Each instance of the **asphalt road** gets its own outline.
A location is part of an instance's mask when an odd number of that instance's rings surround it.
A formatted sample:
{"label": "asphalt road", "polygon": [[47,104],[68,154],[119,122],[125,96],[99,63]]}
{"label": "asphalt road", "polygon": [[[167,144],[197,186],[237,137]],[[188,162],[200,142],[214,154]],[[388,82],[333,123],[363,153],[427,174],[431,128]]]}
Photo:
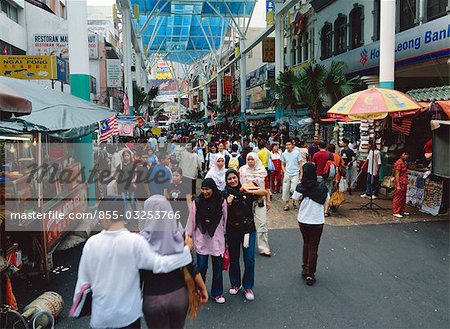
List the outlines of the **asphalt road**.
{"label": "asphalt road", "polygon": [[[224,281],[226,304],[218,305],[211,301],[200,310],[198,318],[191,324],[187,320],[187,328],[430,328],[449,328],[449,221],[439,222],[354,226],[326,226],[319,250],[317,282],[313,287],[306,286],[300,275],[301,236],[298,229],[270,230],[270,242],[274,254],[273,258],[256,257],[255,302],[246,302],[243,295],[231,296],[227,292],[230,286],[228,276],[224,272]],[[53,275],[51,289],[62,294],[67,304],[55,328],[89,328],[87,319],[76,320],[67,318],[76,277],[77,262],[80,256],[81,247],[55,254],[55,266],[63,265],[71,269],[58,275]],[[15,282],[16,295],[22,307],[42,292],[49,289],[35,282]],[[210,288],[210,280],[206,283]]]}

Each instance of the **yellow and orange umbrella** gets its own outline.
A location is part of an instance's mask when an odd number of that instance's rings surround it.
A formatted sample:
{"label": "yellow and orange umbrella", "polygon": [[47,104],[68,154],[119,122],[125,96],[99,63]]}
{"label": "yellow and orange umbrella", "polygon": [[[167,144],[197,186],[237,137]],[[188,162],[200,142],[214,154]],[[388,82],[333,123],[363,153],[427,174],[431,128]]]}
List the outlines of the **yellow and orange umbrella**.
{"label": "yellow and orange umbrella", "polygon": [[378,88],[372,88],[351,94],[338,101],[327,113],[328,116],[339,119],[366,120],[384,119],[388,114],[393,117],[403,116],[413,114],[419,111],[423,107],[409,96],[401,92],[395,90]]}

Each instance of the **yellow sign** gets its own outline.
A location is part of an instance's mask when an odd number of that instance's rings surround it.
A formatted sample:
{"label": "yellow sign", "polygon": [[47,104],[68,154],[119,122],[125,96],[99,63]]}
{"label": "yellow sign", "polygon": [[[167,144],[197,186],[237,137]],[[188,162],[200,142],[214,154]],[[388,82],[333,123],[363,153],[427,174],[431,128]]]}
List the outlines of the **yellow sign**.
{"label": "yellow sign", "polygon": [[238,57],[240,53],[240,51],[239,47],[236,47],[235,50],[235,57]]}
{"label": "yellow sign", "polygon": [[266,26],[268,27],[274,25],[275,16],[274,18],[275,11],[274,13],[274,11],[270,11],[266,13]]}
{"label": "yellow sign", "polygon": [[13,55],[11,56],[0,56],[0,76],[4,76],[21,79],[44,79],[48,80],[57,78],[56,56],[41,56],[19,55]]}
{"label": "yellow sign", "polygon": [[139,6],[138,4],[134,4],[133,13],[133,15],[135,19],[139,19],[140,11]]}
{"label": "yellow sign", "polygon": [[296,72],[303,68],[306,68],[312,65],[312,62],[311,61],[307,61],[307,62],[302,63],[292,68],[291,71],[294,73],[298,73]]}
{"label": "yellow sign", "polygon": [[160,135],[162,133],[161,128],[155,127],[154,126],[151,130],[152,134],[155,135]]}

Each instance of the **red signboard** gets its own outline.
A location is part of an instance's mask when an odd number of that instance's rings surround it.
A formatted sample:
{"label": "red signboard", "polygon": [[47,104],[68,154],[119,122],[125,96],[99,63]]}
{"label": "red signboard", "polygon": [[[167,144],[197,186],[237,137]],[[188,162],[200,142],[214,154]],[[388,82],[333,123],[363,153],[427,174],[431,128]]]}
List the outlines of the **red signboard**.
{"label": "red signboard", "polygon": [[[75,219],[75,214],[84,212],[87,208],[87,192],[86,185],[83,184],[74,192],[50,209],[46,210],[44,222],[45,238],[48,250],[52,248],[57,241],[65,235],[67,231],[71,230],[72,226],[77,222],[81,222],[82,219]],[[65,214],[63,216],[57,214]]]}
{"label": "red signboard", "polygon": [[224,95],[232,95],[233,93],[233,83],[232,76],[224,76],[223,79],[223,91]]}
{"label": "red signboard", "polygon": [[214,80],[210,83],[209,88],[209,93],[210,99],[216,99],[217,97],[217,82],[218,81]]}

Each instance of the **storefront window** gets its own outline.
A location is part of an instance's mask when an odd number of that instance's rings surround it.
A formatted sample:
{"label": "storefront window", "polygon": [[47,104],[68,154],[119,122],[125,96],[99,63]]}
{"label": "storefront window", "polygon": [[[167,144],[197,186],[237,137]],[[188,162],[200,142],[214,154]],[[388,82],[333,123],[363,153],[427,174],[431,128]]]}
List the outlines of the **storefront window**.
{"label": "storefront window", "polygon": [[296,64],[296,53],[297,45],[296,40],[295,38],[292,42],[291,55],[291,62],[292,66]]}
{"label": "storefront window", "polygon": [[399,13],[400,31],[403,31],[413,27],[415,25],[416,15],[416,0],[401,0],[399,3]]}
{"label": "storefront window", "polygon": [[346,51],[347,47],[346,42],[346,16],[340,14],[334,23],[334,32],[335,46],[334,51],[335,55],[340,54]]}
{"label": "storefront window", "polygon": [[375,0],[374,3],[373,17],[374,21],[374,33],[372,39],[373,40],[379,40],[380,36],[380,0]]}
{"label": "storefront window", "polygon": [[9,18],[17,23],[18,23],[18,12],[16,7],[15,7],[6,0],[0,0],[0,3],[1,11],[3,11],[7,16]]}
{"label": "storefront window", "polygon": [[304,59],[306,62],[309,58],[309,50],[308,46],[309,46],[308,42],[309,40],[309,36],[308,32],[305,32],[303,38],[304,40],[303,45],[304,55]]}
{"label": "storefront window", "polygon": [[363,45],[363,23],[364,25],[363,7],[361,6],[356,6],[350,13],[349,17],[350,23],[350,48],[352,49],[357,48]]}
{"label": "storefront window", "polygon": [[332,24],[330,23],[325,23],[321,31],[321,60],[331,57],[332,51]]}
{"label": "storefront window", "polygon": [[446,13],[446,9],[448,2],[448,0],[428,0],[427,3],[427,21],[428,21],[444,16]]}

